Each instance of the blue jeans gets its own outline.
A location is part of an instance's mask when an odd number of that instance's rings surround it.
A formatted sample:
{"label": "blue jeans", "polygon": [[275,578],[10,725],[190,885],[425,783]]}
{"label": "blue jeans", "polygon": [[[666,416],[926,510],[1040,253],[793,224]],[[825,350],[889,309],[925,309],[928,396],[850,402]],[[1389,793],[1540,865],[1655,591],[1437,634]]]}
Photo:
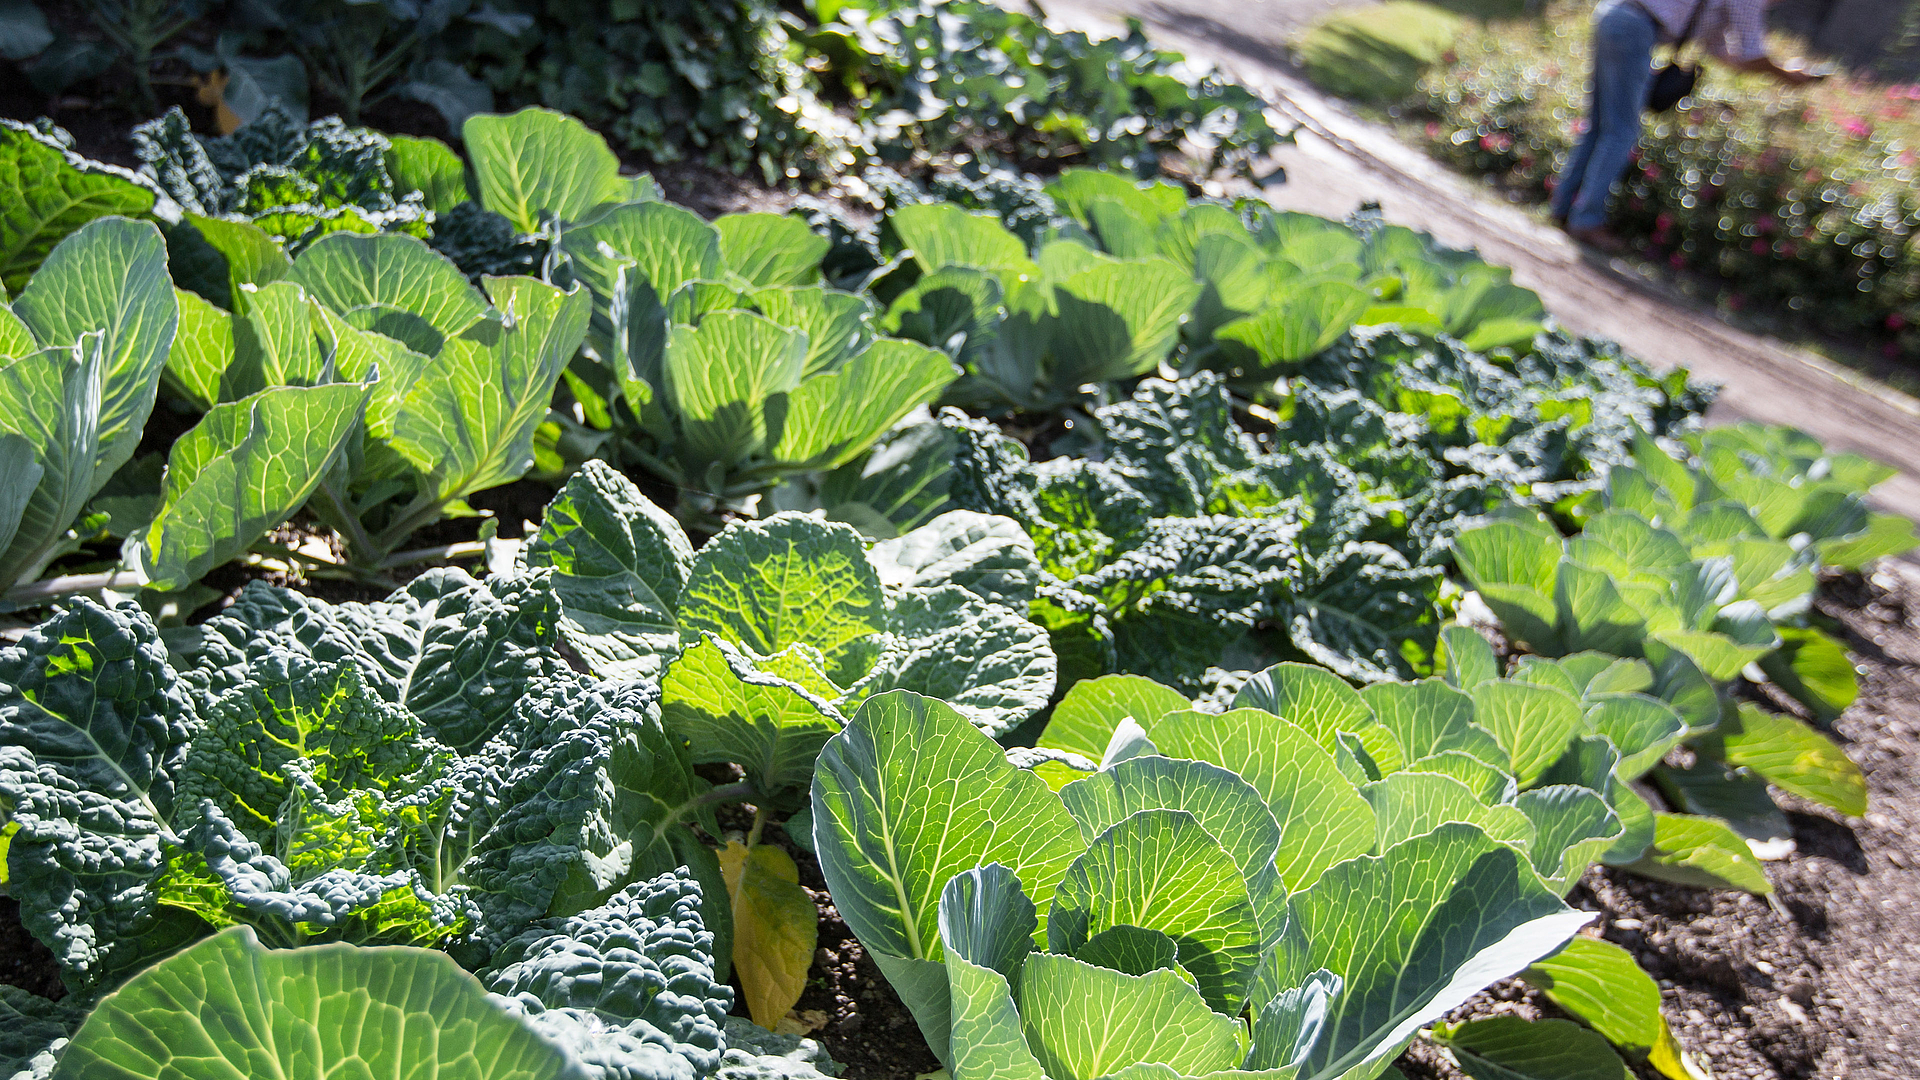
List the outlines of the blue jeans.
{"label": "blue jeans", "polygon": [[1567,219],[1570,229],[1590,229],[1605,225],[1611,187],[1627,169],[1641,133],[1641,118],[1653,76],[1651,54],[1660,34],[1651,16],[1641,7],[1626,0],[1607,0],[1594,11],[1593,69],[1588,128],[1561,171],[1550,205],[1555,216]]}

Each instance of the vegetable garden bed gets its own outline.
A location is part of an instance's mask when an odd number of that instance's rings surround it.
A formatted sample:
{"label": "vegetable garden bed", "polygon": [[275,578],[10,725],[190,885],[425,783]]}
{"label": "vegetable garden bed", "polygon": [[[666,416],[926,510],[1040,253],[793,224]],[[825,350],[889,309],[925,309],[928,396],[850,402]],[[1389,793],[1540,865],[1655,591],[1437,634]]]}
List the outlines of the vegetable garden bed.
{"label": "vegetable garden bed", "polygon": [[[1908,671],[1865,652],[1866,699],[1845,649],[1904,647],[1863,567],[1914,546],[1912,526],[1866,509],[1884,469],[1777,428],[1699,429],[1710,391],[1562,331],[1505,271],[1364,215],[1342,224],[1090,170],[875,183],[876,214],[691,214],[568,117],[535,110],[468,119],[462,157],[442,144],[272,114],[220,141],[193,136],[178,113],[141,129],[139,175],[84,160],[51,129],[0,129],[22,193],[7,233],[0,568],[17,621],[0,653],[0,808],[6,815],[7,942],[35,941],[10,988],[4,1062],[38,1076],[140,1075],[159,1056],[298,1055],[247,1017],[249,996],[282,1001],[322,1059],[453,1069],[467,1047],[519,1076],[805,1078],[828,1052],[853,1076],[1172,1077],[1374,1078],[1390,1067],[1540,1077],[1691,1074],[1687,1054],[1752,1077],[1883,1061],[1894,1018],[1803,982],[1811,963],[1852,962],[1813,885],[1831,862],[1865,866],[1843,820],[1910,810],[1903,763],[1850,761],[1844,743],[1892,739]],[[404,988],[433,988],[436,1039],[364,1038],[343,1008],[395,1025],[422,1006]],[[1857,941],[1862,957],[1914,931],[1896,921]],[[1828,905],[1864,924],[1871,894]]]}

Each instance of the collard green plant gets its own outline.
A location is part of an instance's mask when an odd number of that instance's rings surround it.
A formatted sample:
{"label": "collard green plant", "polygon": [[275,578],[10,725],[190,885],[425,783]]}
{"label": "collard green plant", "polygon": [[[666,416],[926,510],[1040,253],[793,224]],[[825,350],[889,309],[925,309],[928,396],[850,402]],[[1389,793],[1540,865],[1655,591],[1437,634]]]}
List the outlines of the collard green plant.
{"label": "collard green plant", "polygon": [[[956,1077],[1095,1078],[1151,1066],[1144,1075],[1193,1076],[1244,1068],[1306,1078],[1377,1074],[1420,1029],[1501,973],[1554,953],[1588,916],[1568,910],[1539,872],[1529,846],[1580,862],[1558,824],[1577,816],[1563,800],[1545,800],[1539,820],[1548,826],[1523,840],[1495,817],[1535,821],[1511,803],[1514,777],[1453,743],[1499,756],[1505,744],[1473,722],[1473,699],[1436,682],[1407,688],[1418,704],[1383,699],[1379,710],[1324,669],[1276,668],[1240,708],[1223,715],[1180,709],[1139,723],[1133,709],[1151,701],[1145,687],[1110,695],[1101,683],[1083,683],[1061,706],[1081,735],[1110,729],[1097,766],[1081,744],[1023,757],[1066,772],[1052,783],[1024,768],[941,703],[902,692],[872,699],[825,749],[814,786],[815,843],[837,907],[912,1009],[929,1043]],[[1485,803],[1464,781],[1419,767],[1380,772],[1367,745],[1415,755],[1444,742],[1444,770],[1507,783]],[[1453,813],[1388,793],[1396,785],[1459,791]]]}

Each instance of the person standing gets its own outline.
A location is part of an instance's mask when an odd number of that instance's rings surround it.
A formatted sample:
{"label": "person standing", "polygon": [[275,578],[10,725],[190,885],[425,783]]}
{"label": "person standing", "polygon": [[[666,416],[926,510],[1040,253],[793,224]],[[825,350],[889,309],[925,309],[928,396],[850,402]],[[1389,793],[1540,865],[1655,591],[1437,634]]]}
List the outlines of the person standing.
{"label": "person standing", "polygon": [[1612,186],[1625,172],[1641,135],[1641,118],[1655,74],[1650,60],[1655,44],[1698,40],[1709,54],[1737,70],[1763,72],[1786,84],[1801,84],[1823,77],[1801,69],[1778,64],[1766,54],[1764,13],[1774,0],[1603,0],[1594,12],[1592,87],[1587,128],[1559,175],[1550,205],[1553,220],[1578,240],[1608,251],[1624,250],[1625,244],[1606,229],[1607,204]]}

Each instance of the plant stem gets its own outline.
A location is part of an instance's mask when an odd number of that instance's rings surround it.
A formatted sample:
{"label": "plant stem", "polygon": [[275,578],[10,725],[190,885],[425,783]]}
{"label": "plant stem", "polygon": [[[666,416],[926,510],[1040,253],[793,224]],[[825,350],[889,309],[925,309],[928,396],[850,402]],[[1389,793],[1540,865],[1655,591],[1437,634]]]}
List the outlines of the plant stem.
{"label": "plant stem", "polygon": [[719,786],[691,799],[677,808],[672,815],[673,821],[684,821],[691,813],[707,806],[750,800],[761,797],[750,782],[742,781],[731,784]]}
{"label": "plant stem", "polygon": [[453,560],[483,557],[486,550],[486,543],[478,541],[470,541],[429,548],[417,549],[393,554],[378,562],[379,569],[391,569],[419,562],[442,559]]}
{"label": "plant stem", "polygon": [[132,571],[109,572],[62,576],[15,587],[4,594],[4,599],[11,604],[39,604],[72,594],[98,590],[137,587],[143,583],[141,575]]}
{"label": "plant stem", "polygon": [[745,845],[750,849],[758,844],[764,828],[770,816],[770,808],[764,804],[756,808],[755,818]]}

